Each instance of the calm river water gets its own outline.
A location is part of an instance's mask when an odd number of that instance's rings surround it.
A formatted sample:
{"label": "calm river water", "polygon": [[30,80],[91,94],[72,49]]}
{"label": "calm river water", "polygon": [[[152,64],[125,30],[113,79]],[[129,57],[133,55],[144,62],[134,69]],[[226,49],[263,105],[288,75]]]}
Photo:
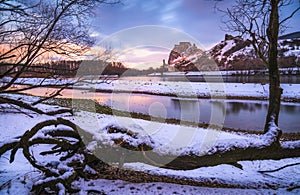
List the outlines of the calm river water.
{"label": "calm river water", "polygon": [[[248,130],[256,130],[261,131],[263,128],[268,106],[268,101],[238,100],[222,100],[183,98],[153,95],[121,93],[96,93],[83,90],[77,90],[67,89],[62,92],[62,97],[73,98],[93,99],[103,105],[107,105],[119,110],[142,113],[157,117],[178,119],[186,121],[223,125],[230,128]],[[281,107],[279,123],[279,127],[285,132],[300,132],[300,124],[299,120],[300,112],[300,103],[291,103],[283,102]],[[33,95],[43,95],[52,89],[40,88],[27,91]]]}

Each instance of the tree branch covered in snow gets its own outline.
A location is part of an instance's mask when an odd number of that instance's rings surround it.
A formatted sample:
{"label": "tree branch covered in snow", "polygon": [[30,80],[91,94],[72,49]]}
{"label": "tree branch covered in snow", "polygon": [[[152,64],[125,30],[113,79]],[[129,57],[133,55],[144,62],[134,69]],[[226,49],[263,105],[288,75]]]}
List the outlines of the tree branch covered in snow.
{"label": "tree branch covered in snow", "polygon": [[[64,188],[69,192],[74,192],[75,189],[71,188],[71,184],[78,175],[88,178],[89,174],[84,171],[87,166],[92,167],[96,166],[107,166],[95,157],[85,149],[84,144],[78,132],[83,130],[68,120],[61,118],[56,118],[58,119],[44,121],[37,124],[18,138],[10,142],[5,143],[0,146],[0,156],[9,151],[11,151],[10,158],[10,162],[13,162],[17,151],[22,149],[24,155],[31,165],[44,173],[47,178],[40,180],[33,185],[33,190],[40,191],[47,187],[54,191],[58,191]],[[62,154],[57,162],[39,162],[30,151],[30,148],[38,145],[53,145],[52,150],[41,152],[39,155],[45,156]],[[45,127],[58,126],[62,125],[71,128],[71,130],[65,130],[55,129],[42,132]]]}
{"label": "tree branch covered in snow", "polygon": [[[21,149],[23,154],[30,164],[42,172],[46,178],[36,183],[33,189],[38,193],[46,187],[56,192],[64,193],[64,191],[73,192],[71,182],[79,175],[89,176],[83,170],[89,162],[91,167],[93,163],[92,155],[86,150],[80,136],[75,132],[82,130],[69,120],[58,118],[54,119],[57,115],[67,113],[73,114],[72,109],[64,108],[53,108],[49,111],[39,108],[39,104],[60,94],[62,90],[71,86],[76,82],[66,80],[62,81],[54,79],[54,82],[47,83],[47,76],[42,68],[40,72],[33,72],[32,67],[44,61],[48,61],[54,58],[72,58],[83,55],[93,45],[94,41],[90,36],[89,23],[89,19],[93,14],[93,9],[97,6],[103,4],[112,4],[119,3],[119,0],[66,0],[48,1],[44,0],[38,1],[20,1],[2,0],[0,3],[0,77],[0,104],[5,105],[9,104],[25,113],[25,110],[34,112],[36,114],[52,116],[53,119],[40,122],[36,124],[22,135],[13,140],[3,143],[0,147],[0,156],[11,150],[10,158],[10,162],[14,162],[16,153]],[[21,98],[17,99],[13,97],[15,93],[40,87],[57,87],[55,91],[45,98],[41,98],[33,103],[29,103]],[[51,164],[47,164],[40,162],[30,148],[41,145],[50,145],[54,147],[47,151],[41,152],[38,154],[44,156],[51,155],[61,155],[57,163]],[[33,83],[29,85],[23,85],[19,88],[15,88],[15,85],[22,84],[23,76],[32,73],[43,75],[43,79],[38,79]],[[74,131],[68,131],[64,129],[59,129],[61,125],[67,127]],[[51,128],[50,132],[40,133],[46,128]],[[105,165],[98,160],[99,163]]]}
{"label": "tree branch covered in snow", "polygon": [[73,113],[72,109],[66,108],[50,111],[46,112],[23,101],[12,99],[14,98],[9,98],[0,96],[0,104],[10,104],[18,106],[21,108],[22,108],[33,111],[39,114],[45,114],[51,116],[57,115],[59,114],[68,113],[73,114]]}

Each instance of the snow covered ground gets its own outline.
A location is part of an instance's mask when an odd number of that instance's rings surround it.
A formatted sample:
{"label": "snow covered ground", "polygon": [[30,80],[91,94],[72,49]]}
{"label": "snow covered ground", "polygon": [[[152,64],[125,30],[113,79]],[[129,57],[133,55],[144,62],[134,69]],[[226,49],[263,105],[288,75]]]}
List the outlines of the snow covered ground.
{"label": "snow covered ground", "polygon": [[[222,75],[226,76],[245,75],[254,75],[258,73],[263,73],[265,74],[269,71],[265,70],[229,70],[225,71],[201,71],[181,72],[164,72],[163,75],[168,76],[218,76]],[[279,72],[287,74],[289,72],[294,75],[299,72],[300,68],[296,67],[291,67],[289,68],[279,68]],[[236,55],[243,54],[246,52],[237,51],[232,55],[227,58],[229,58],[234,59],[232,58]],[[162,75],[161,72],[155,72],[157,73],[152,73],[148,75],[150,76],[160,76]],[[249,49],[249,47],[247,47],[243,50],[245,50]],[[292,52],[294,51],[289,51]]]}
{"label": "snow covered ground", "polygon": [[[75,84],[75,88],[82,89],[100,90],[112,92],[130,92],[148,93],[164,95],[184,96],[199,97],[210,97],[219,96],[223,97],[248,98],[268,98],[269,92],[268,93],[269,86],[268,84],[254,83],[223,83],[221,79],[220,82],[210,82],[208,77],[207,82],[180,82],[158,81],[150,81],[128,80],[111,80],[108,82],[104,82],[100,80],[85,80],[85,83],[81,83]],[[300,99],[300,84],[281,84],[283,91],[282,98],[287,99]],[[22,78],[17,81],[23,84],[35,84],[39,83],[46,84],[62,84],[70,82],[74,82],[74,80],[69,79],[61,80],[47,79],[45,80],[41,78]]]}
{"label": "snow covered ground", "polygon": [[[290,166],[276,172],[264,173],[260,173],[260,171],[277,169],[285,165],[299,163],[300,158],[292,158],[276,161],[271,160],[257,161],[248,161],[238,162],[243,165],[243,170],[231,165],[221,165],[210,167],[205,167],[187,171],[162,169],[141,163],[126,163],[123,168],[138,170],[157,175],[168,175],[176,178],[189,179],[197,181],[214,181],[225,184],[239,185],[246,189],[240,189],[212,188],[163,183],[133,183],[116,180],[114,181],[101,179],[87,182],[82,180],[73,183],[81,188],[81,194],[87,194],[88,190],[102,192],[106,194],[275,194],[300,194],[300,188],[289,191],[288,190],[300,185],[300,165]],[[131,140],[132,144],[138,144],[140,141],[147,142],[153,146],[155,151],[166,154],[181,154],[191,152],[198,154],[207,151],[215,145],[219,143],[243,144],[252,143],[261,143],[261,137],[254,135],[249,135],[223,132],[210,129],[194,128],[186,126],[175,125],[116,116],[91,113],[81,111],[74,116],[61,115],[71,120],[94,135],[95,141],[105,142],[111,144],[111,138],[121,137],[129,142],[131,138],[123,134],[108,134],[106,128],[111,125],[123,127],[139,133],[138,140]],[[8,161],[9,154],[7,153],[0,158],[0,194],[28,194],[32,184],[41,178],[40,173],[36,170],[23,158],[20,152],[16,156],[16,161],[11,164]],[[31,113],[24,114],[6,106],[1,108],[0,123],[0,135],[1,139],[0,144],[16,136],[21,135],[28,129],[38,122],[52,118],[48,116]],[[47,109],[51,109],[51,107],[46,105],[40,105],[40,108]],[[41,151],[43,147],[38,147],[33,150]],[[92,148],[93,142],[88,146]],[[52,160],[47,158],[41,160]],[[30,101],[28,97],[25,100]]]}
{"label": "snow covered ground", "polygon": [[[101,179],[89,182],[81,180],[73,183],[82,189],[80,194],[87,194],[88,190],[93,190],[107,194],[235,194],[300,194],[300,165],[289,166],[279,171],[262,173],[260,171],[276,169],[287,165],[300,163],[300,158],[292,158],[276,161],[269,160],[259,161],[248,161],[238,162],[243,166],[243,170],[228,164],[185,171],[163,169],[140,163],[125,163],[123,168],[138,170],[157,175],[166,175],[183,179],[191,179],[197,181],[215,181],[225,184],[239,185],[246,189],[240,189],[212,188],[162,183],[133,183],[116,180],[107,180]],[[120,137],[134,144],[138,144],[145,141],[154,148],[154,151],[166,154],[180,155],[189,153],[200,154],[211,150],[214,145],[229,143],[229,145],[242,144],[246,146],[250,144],[263,144],[261,137],[254,135],[249,135],[223,132],[210,129],[195,128],[182,125],[176,125],[108,115],[79,112],[75,117],[63,116],[73,121],[94,135],[94,140],[112,144],[111,139]],[[200,96],[204,97],[215,96],[229,96],[247,98],[268,98],[268,85],[245,83],[214,83],[168,82],[141,81],[123,80],[115,80],[107,83],[100,83],[94,80],[92,83],[76,84],[77,89],[88,88],[94,90],[135,92],[172,95],[180,97],[185,96]],[[28,194],[33,183],[37,181],[43,176],[22,157],[22,153],[18,152],[15,162],[8,164],[9,153],[0,158],[0,194]],[[20,135],[37,123],[52,118],[48,116],[31,113],[26,114],[3,106],[0,110],[0,144],[16,136]],[[125,128],[139,133],[139,140],[134,140],[121,134],[108,134],[106,130],[109,125]],[[282,84],[284,98],[300,99],[300,84]],[[20,81],[24,84],[35,84],[39,82],[49,84],[70,82],[70,80],[45,80],[33,78]],[[41,105],[41,109],[54,109],[50,106]],[[29,98],[25,95],[27,102],[37,98]],[[38,152],[44,148],[34,148]],[[92,149],[93,143],[88,146]]]}
{"label": "snow covered ground", "polygon": [[[91,85],[83,85],[77,87],[84,87],[99,90],[106,90],[116,92],[120,91],[129,92],[144,92],[156,94],[162,94],[179,96],[204,97],[216,96],[227,97],[257,98],[268,98],[269,92],[268,93],[269,86],[268,84],[244,83],[216,83],[208,82],[204,83],[184,82],[166,82],[144,81],[122,80],[116,80],[110,83],[103,83]],[[300,84],[281,84],[283,91],[282,98],[289,98],[300,99]]]}

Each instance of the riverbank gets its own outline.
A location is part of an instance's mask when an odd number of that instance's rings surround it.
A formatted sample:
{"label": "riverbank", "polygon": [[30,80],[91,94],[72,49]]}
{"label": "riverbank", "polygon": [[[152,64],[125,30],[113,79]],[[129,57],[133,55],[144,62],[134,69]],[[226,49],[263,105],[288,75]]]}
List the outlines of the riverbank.
{"label": "riverbank", "polygon": [[[103,92],[118,93],[122,92],[131,93],[137,93],[157,95],[164,95],[168,96],[181,97],[210,98],[233,99],[268,100],[269,92],[269,84],[239,83],[203,83],[181,82],[160,82],[138,81],[116,80],[109,83],[102,83],[98,84],[88,85],[75,86],[75,88],[86,88],[92,90],[90,91]],[[283,89],[282,100],[287,101],[300,102],[300,84],[282,84],[281,86]]]}
{"label": "riverbank", "polygon": [[[157,95],[171,96],[175,97],[204,98],[238,99],[247,100],[267,100],[269,96],[269,84],[259,83],[226,83],[208,82],[188,82],[156,81],[128,80],[97,80],[99,79],[91,80],[86,80],[76,83],[74,79],[62,79],[58,80],[54,79],[32,78],[23,78],[16,81],[17,84],[28,85],[43,85],[55,87],[55,85],[60,85],[68,83],[74,83],[74,86],[68,87],[73,89],[88,90],[92,92],[119,93],[133,93]],[[300,84],[281,84],[282,90],[283,88],[282,101],[293,102],[300,102]]]}
{"label": "riverbank", "polygon": [[[75,181],[74,184],[80,188],[82,193],[93,192],[104,192],[110,194],[117,194],[123,192],[145,193],[151,191],[155,193],[170,192],[169,189],[182,194],[189,193],[195,194],[212,192],[227,194],[256,193],[299,193],[298,187],[299,183],[297,179],[299,167],[299,158],[290,158],[277,161],[270,160],[256,161],[242,161],[238,163],[243,166],[243,170],[234,166],[225,164],[211,167],[205,167],[192,170],[170,170],[152,166],[142,163],[125,163],[123,171],[109,172],[112,174],[103,175],[103,178],[92,181]],[[109,140],[115,135],[107,134],[105,130],[107,126],[114,124],[119,125],[134,132],[140,132],[147,129],[157,151],[168,154],[171,153],[180,154],[191,151],[196,151],[203,149],[201,144],[204,139],[210,139],[206,135],[209,131],[203,128],[187,126],[183,124],[178,125],[174,124],[167,124],[163,122],[151,121],[120,116],[86,112],[78,110],[75,116],[65,115],[58,116],[72,121],[76,123],[81,127],[94,134],[96,139],[103,140]],[[42,179],[42,175],[34,170],[26,160],[22,157],[22,153],[18,152],[16,160],[13,164],[8,164],[9,153],[5,154],[0,160],[2,170],[0,173],[0,192],[4,194],[21,193],[29,193],[30,188],[34,182]],[[19,112],[11,112],[13,107],[4,107],[0,119],[5,122],[0,124],[2,131],[0,135],[3,140],[7,141],[25,132],[38,122],[52,118],[44,115],[38,115],[34,113],[23,110]],[[260,135],[238,134],[231,132],[224,132],[211,129],[214,133],[216,142],[228,143],[242,141],[242,143],[246,143],[250,141],[255,143],[260,141]],[[286,165],[292,165],[285,168],[281,171],[262,173],[259,171],[275,170]],[[110,180],[118,176],[122,173],[126,181],[114,180]],[[34,148],[35,154],[52,146]],[[40,104],[39,107],[45,110],[53,109],[52,106]],[[39,97],[28,97],[23,97],[27,102],[34,101]],[[91,125],[89,121],[96,121],[96,126]],[[125,139],[127,139],[126,135],[120,135],[116,134],[116,136],[121,136]],[[52,158],[47,157],[45,160],[53,161]],[[13,121],[22,121],[22,123],[16,123]],[[149,183],[139,183],[143,181],[151,182]],[[176,184],[169,184],[164,182],[178,183]],[[79,103],[84,107],[82,102]],[[185,134],[189,133],[190,137]],[[188,138],[187,142],[183,141]],[[160,181],[164,183],[156,183]]]}

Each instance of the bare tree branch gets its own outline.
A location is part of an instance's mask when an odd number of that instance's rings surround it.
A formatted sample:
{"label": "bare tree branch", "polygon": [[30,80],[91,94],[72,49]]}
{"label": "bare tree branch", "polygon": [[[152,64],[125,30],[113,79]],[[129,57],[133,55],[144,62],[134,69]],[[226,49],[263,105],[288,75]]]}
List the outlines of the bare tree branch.
{"label": "bare tree branch", "polygon": [[30,110],[36,113],[41,114],[47,114],[45,115],[53,116],[59,114],[68,113],[73,114],[72,110],[70,109],[62,109],[46,112],[35,107],[27,103],[17,100],[0,96],[0,104],[6,103],[7,104],[12,104],[28,110]]}
{"label": "bare tree branch", "polygon": [[300,163],[292,163],[294,164],[289,164],[279,168],[272,170],[259,171],[257,172],[264,173],[276,172],[283,169],[284,169],[288,167],[299,165],[300,165]]}
{"label": "bare tree branch", "polygon": [[294,10],[290,15],[279,22],[280,26],[281,25],[286,22],[286,21],[290,19],[300,10],[300,6]]}

